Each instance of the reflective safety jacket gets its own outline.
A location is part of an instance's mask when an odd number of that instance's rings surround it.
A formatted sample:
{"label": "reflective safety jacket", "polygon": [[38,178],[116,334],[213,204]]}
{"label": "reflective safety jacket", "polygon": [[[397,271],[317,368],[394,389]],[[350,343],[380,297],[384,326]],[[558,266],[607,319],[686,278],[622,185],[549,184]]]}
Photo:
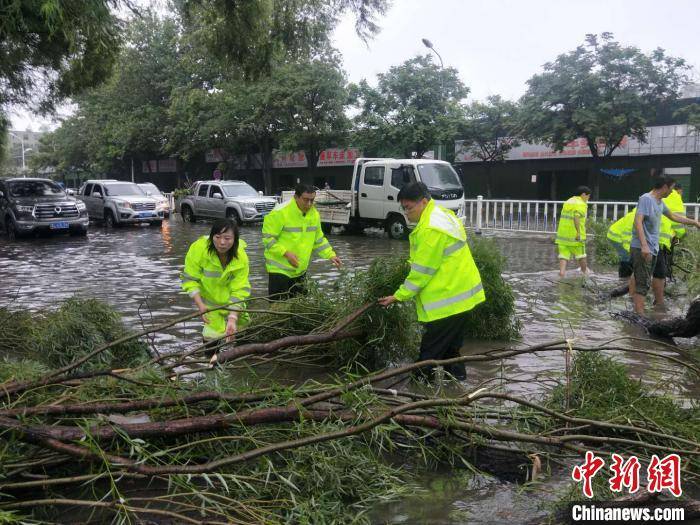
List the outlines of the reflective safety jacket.
{"label": "reflective safety jacket", "polygon": [[626,251],[630,252],[630,246],[634,225],[634,221],[636,214],[636,207],[612,224],[609,228],[607,234],[607,238],[613,242],[622,245]]}
{"label": "reflective safety jacket", "polygon": [[[555,243],[567,246],[579,246],[585,243],[586,237],[586,231],[587,203],[579,196],[573,196],[566,201],[563,206],[558,225]],[[574,221],[574,216],[578,216],[580,221],[580,241],[576,240],[577,233]]]}
{"label": "reflective safety jacket", "polygon": [[[679,215],[686,216],[685,206],[681,195],[675,190],[673,190],[670,195],[663,200],[663,201],[669,209],[672,212]],[[664,216],[662,216],[662,229],[664,220],[669,222],[673,233],[680,239],[684,237],[686,233],[685,225],[672,221]]]}
{"label": "reflective safety jacket", "polygon": [[415,297],[418,320],[422,322],[434,321],[470,310],[486,299],[479,272],[472,257],[464,228],[452,211],[436,205],[434,201],[430,199],[417,225],[409,236],[410,248],[409,262],[411,267],[410,273],[404,282],[393,295],[400,301],[405,301]]}
{"label": "reflective safety jacket", "polygon": [[[316,256],[326,259],[330,259],[336,255],[323,233],[321,226],[320,215],[313,206],[304,216],[293,198],[288,201],[278,205],[264,219],[262,231],[266,266],[267,273],[278,273],[293,278],[303,275],[307,270],[312,256]],[[284,256],[287,251],[294,253],[299,258],[299,266],[295,269]]]}
{"label": "reflective safety jacket", "polygon": [[[244,300],[250,297],[251,291],[249,280],[249,261],[245,251],[246,243],[240,238],[237,256],[223,269],[216,251],[209,253],[209,236],[202,236],[190,246],[185,259],[185,267],[181,275],[182,289],[192,297],[198,292],[207,307],[212,307],[229,305],[233,308],[245,308]],[[220,337],[225,334],[227,317],[230,312],[225,309],[210,312],[206,314],[210,322],[204,325],[203,336],[208,339]],[[243,314],[239,316],[238,327],[247,323],[247,315]]]}

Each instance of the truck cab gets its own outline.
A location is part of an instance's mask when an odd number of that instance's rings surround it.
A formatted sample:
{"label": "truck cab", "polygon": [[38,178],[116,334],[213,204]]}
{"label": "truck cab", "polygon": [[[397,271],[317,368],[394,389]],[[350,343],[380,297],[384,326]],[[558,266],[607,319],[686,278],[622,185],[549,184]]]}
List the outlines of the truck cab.
{"label": "truck cab", "polygon": [[355,164],[353,175],[354,208],[352,215],[356,221],[370,225],[379,221],[384,227],[391,238],[397,239],[406,238],[409,226],[401,209],[397,197],[400,190],[407,184],[418,181],[423,182],[428,188],[433,199],[439,205],[451,210],[462,220],[464,216],[464,190],[458,176],[450,164],[444,161],[428,159],[358,159]]}

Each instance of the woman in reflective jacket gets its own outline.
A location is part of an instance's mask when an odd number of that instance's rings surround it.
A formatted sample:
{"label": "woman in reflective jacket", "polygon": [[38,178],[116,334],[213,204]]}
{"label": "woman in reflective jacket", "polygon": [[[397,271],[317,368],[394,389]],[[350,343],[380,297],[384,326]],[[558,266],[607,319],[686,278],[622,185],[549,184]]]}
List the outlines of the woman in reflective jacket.
{"label": "woman in reflective jacket", "polygon": [[[202,315],[204,323],[203,336],[205,342],[226,337],[227,342],[232,341],[238,328],[246,324],[247,316],[243,312],[245,308],[244,300],[250,296],[249,269],[249,261],[245,251],[246,243],[240,237],[236,223],[226,219],[220,219],[215,221],[208,236],[202,236],[191,245],[186,256],[184,270],[181,276],[183,290],[191,296]],[[225,308],[207,311],[219,307]]]}

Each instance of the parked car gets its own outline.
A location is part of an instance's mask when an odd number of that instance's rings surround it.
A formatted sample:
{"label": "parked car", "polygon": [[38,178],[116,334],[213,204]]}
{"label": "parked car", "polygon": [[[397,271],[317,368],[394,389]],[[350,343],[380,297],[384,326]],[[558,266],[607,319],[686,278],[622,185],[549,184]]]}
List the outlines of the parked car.
{"label": "parked car", "polygon": [[141,183],[137,185],[146,195],[154,198],[157,202],[156,211],[162,211],[165,218],[168,218],[170,215],[170,203],[168,198],[152,183]]}
{"label": "parked car", "polygon": [[11,239],[40,231],[63,232],[68,232],[74,235],[86,235],[88,227],[89,220],[85,205],[81,202],[70,196],[57,184],[49,179],[35,178],[11,178],[0,180],[0,223],[7,236]]}
{"label": "parked car", "polygon": [[77,197],[86,204],[88,213],[91,219],[103,221],[107,228],[124,224],[147,223],[157,226],[161,226],[164,215],[163,211],[157,211],[157,201],[152,197],[147,196],[135,183],[111,179],[89,180],[80,187]]}
{"label": "parked car", "polygon": [[260,221],[273,209],[277,202],[275,198],[264,196],[247,183],[242,181],[218,181],[201,181],[196,183],[190,195],[183,197],[180,204],[180,211],[185,222],[193,222],[198,218],[231,218],[240,224]]}

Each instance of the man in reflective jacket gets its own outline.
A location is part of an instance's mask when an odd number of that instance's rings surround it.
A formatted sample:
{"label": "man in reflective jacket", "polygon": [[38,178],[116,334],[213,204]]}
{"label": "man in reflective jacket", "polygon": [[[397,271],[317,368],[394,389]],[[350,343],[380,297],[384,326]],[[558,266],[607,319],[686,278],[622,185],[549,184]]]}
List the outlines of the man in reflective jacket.
{"label": "man in reflective jacket", "polygon": [[636,207],[610,226],[607,233],[607,238],[615,248],[619,258],[619,267],[618,274],[620,278],[629,278],[632,273],[632,267],[630,257],[630,244],[632,237],[632,231],[634,220],[636,213]]}
{"label": "man in reflective jacket", "polygon": [[341,261],[332,248],[323,233],[319,214],[314,205],[316,190],[313,186],[302,184],[296,186],[294,198],[279,205],[265,217],[262,230],[266,267],[269,277],[268,294],[279,299],[287,298],[303,291],[303,284],[312,256],[317,256],[331,261],[338,269],[341,265]]}
{"label": "man in reflective jacket", "polygon": [[582,274],[587,272],[586,249],[585,245],[586,237],[586,230],[587,204],[591,194],[591,189],[585,186],[581,186],[576,189],[576,194],[570,198],[564,203],[560,217],[555,242],[558,246],[559,272],[560,277],[564,277],[568,260],[573,257],[579,263]]}
{"label": "man in reflective jacket", "polygon": [[[378,303],[386,307],[394,302],[415,299],[418,320],[424,323],[425,330],[421,341],[419,361],[431,359],[445,359],[458,357],[463,340],[466,319],[469,311],[486,299],[479,272],[474,262],[467,242],[464,228],[453,212],[436,205],[424,183],[414,182],[403,187],[397,197],[409,221],[418,224],[409,236],[410,248],[409,262],[411,269],[407,278],[393,295],[379,299]],[[460,363],[448,366],[444,369],[458,379],[464,379],[466,375],[464,365]]]}

